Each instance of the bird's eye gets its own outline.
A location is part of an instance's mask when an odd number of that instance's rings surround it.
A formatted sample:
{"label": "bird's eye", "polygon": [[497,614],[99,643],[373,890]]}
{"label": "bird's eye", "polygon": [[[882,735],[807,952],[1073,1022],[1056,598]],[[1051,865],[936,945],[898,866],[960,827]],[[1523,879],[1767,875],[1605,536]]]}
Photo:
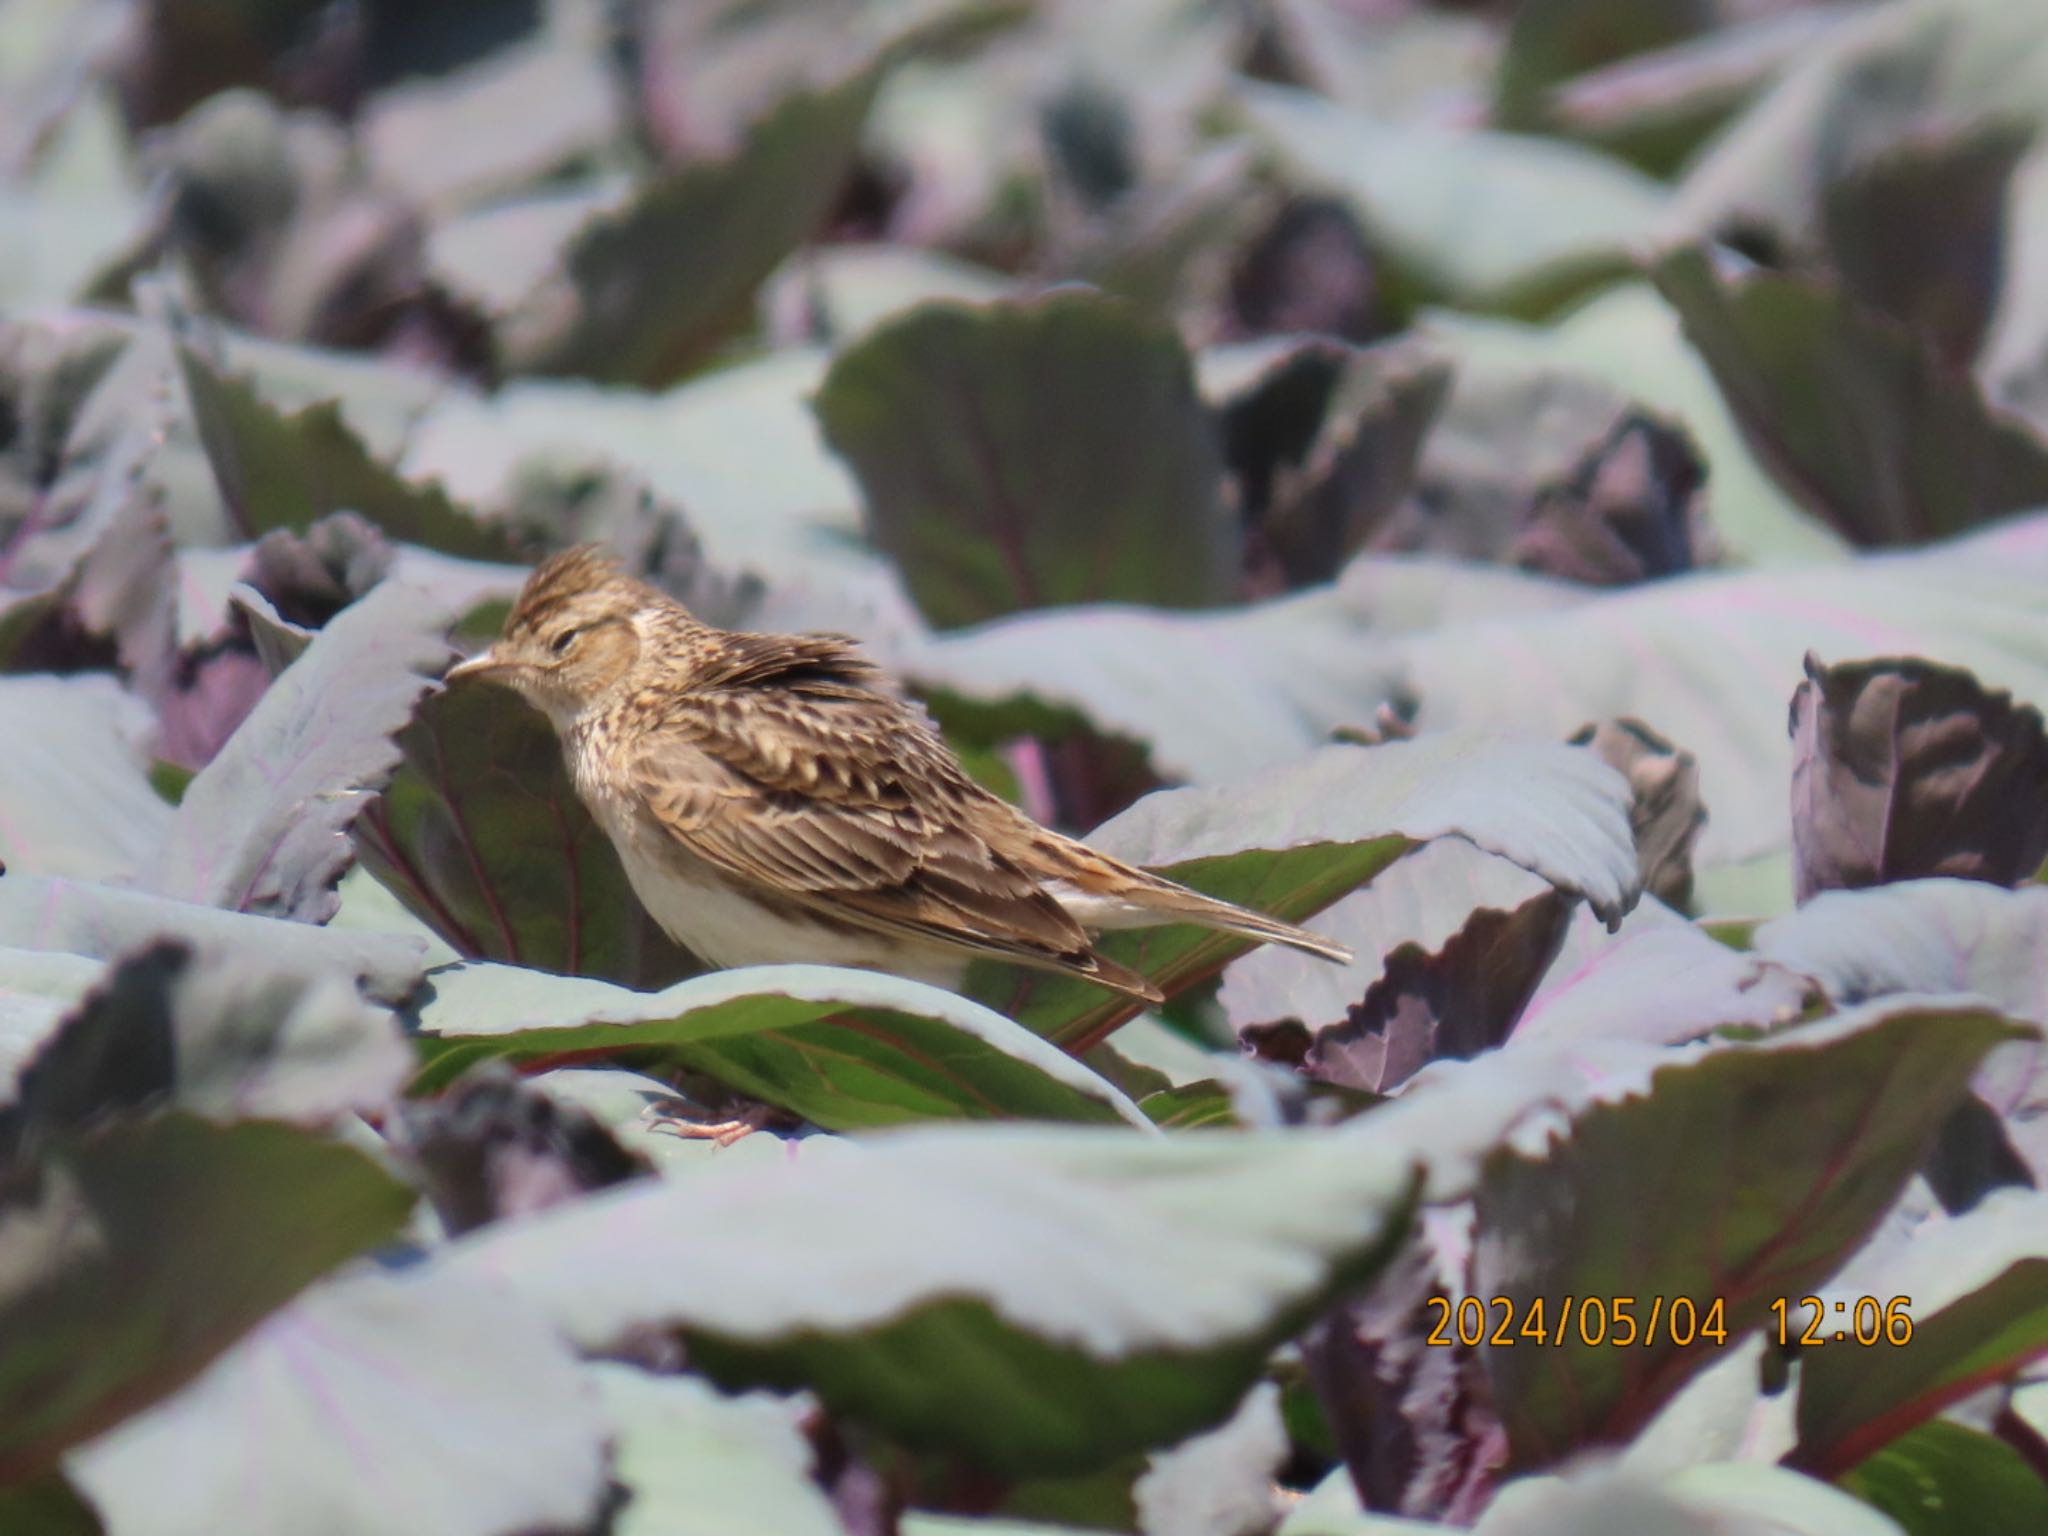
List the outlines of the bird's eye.
{"label": "bird's eye", "polygon": [[559,655],[565,654],[581,633],[580,629],[570,628],[562,631],[551,641],[551,649],[554,654]]}

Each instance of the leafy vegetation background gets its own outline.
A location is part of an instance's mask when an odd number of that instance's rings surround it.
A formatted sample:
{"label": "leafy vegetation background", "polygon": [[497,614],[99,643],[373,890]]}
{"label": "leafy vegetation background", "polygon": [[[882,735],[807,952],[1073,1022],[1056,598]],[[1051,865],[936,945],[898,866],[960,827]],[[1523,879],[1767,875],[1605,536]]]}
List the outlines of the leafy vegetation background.
{"label": "leafy vegetation background", "polygon": [[[3,0],[0,42],[0,1532],[962,1536],[1024,1530],[1190,1536],[1995,1533],[2048,1530],[2048,1056],[2048,744],[2048,150],[2048,17],[2035,0],[1113,0],[502,0]],[[985,966],[962,995],[809,965],[704,974],[644,918],[563,777],[547,726],[505,694],[434,681],[493,628],[535,558],[591,537],[719,624],[848,631],[909,681],[977,775],[1051,824],[1351,943],[1349,968],[1177,928],[1109,940],[1171,996],[1155,1017],[1089,986]],[[1618,1345],[1554,1326],[1563,1296],[1712,1313],[1719,1336]],[[647,1114],[678,1103],[706,1116],[765,1102],[770,1128],[723,1149],[658,1133]],[[1484,1342],[1425,1342],[1460,1297],[1488,1304]],[[1911,1335],[1836,1341],[1870,1296]]]}

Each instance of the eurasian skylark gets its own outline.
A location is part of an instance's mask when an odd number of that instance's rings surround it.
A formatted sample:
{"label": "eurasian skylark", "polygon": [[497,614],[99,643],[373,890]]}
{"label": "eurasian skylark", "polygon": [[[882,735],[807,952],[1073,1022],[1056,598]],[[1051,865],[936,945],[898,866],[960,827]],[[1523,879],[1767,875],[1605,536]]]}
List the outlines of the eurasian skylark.
{"label": "eurasian skylark", "polygon": [[510,686],[553,722],[577,791],[617,849],[636,894],[668,935],[714,967],[801,961],[871,968],[956,988],[977,954],[1083,977],[1149,1003],[1162,1000],[1153,984],[1095,949],[1091,933],[1182,922],[1291,946],[1340,962],[1351,958],[1342,946],[1285,922],[1196,893],[1047,829],[974,781],[923,713],[843,636],[739,633],[704,625],[658,589],[625,575],[608,555],[588,544],[549,558],[529,578],[494,645],[451,669],[447,679],[484,678]]}

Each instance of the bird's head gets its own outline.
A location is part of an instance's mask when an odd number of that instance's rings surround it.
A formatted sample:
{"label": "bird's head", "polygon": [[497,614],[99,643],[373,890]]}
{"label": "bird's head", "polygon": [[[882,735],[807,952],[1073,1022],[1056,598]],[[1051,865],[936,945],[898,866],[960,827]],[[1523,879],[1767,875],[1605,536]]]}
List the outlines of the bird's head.
{"label": "bird's head", "polygon": [[488,649],[457,664],[445,676],[450,684],[475,677],[510,687],[561,725],[602,701],[625,682],[639,658],[652,619],[672,602],[662,593],[626,575],[611,556],[596,545],[583,545],[551,557],[535,569],[520,593],[497,640]]}

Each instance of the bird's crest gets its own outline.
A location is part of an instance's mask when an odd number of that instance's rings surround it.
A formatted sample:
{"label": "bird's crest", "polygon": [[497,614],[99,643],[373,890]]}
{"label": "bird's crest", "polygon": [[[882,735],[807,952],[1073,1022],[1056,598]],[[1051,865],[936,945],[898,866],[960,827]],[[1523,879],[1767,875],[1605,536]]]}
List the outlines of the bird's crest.
{"label": "bird's crest", "polygon": [[565,615],[582,622],[650,607],[682,610],[657,589],[630,575],[614,553],[601,545],[587,542],[551,556],[535,568],[516,599],[504,626],[506,635],[536,632]]}
{"label": "bird's crest", "polygon": [[524,617],[610,583],[628,579],[616,554],[598,543],[584,543],[550,556],[536,567],[525,583],[515,605],[515,614]]}

